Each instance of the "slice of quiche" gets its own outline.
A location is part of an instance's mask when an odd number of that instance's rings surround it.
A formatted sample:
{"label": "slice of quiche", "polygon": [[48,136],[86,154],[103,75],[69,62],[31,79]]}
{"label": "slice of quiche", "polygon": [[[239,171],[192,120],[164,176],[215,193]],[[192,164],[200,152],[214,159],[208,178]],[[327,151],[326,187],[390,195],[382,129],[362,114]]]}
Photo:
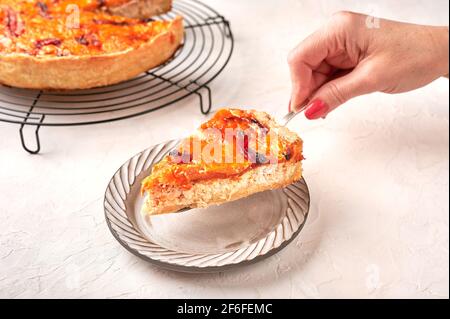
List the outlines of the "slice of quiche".
{"label": "slice of quiche", "polygon": [[222,109],[217,112],[212,119],[205,123],[191,136],[185,139],[161,161],[153,166],[150,176],[142,181],[142,194],[146,196],[143,212],[150,215],[176,212],[184,208],[205,207],[214,204],[218,204],[239,199],[261,191],[287,186],[301,178],[302,140],[293,132],[279,125],[266,113],[252,110]]}
{"label": "slice of quiche", "polygon": [[100,9],[124,1],[118,0],[107,0],[103,1],[91,0],[0,0],[0,83],[16,87],[40,89],[83,89],[113,84],[130,79],[167,61],[175,52],[182,42],[184,32],[182,18],[178,17],[170,21],[152,21],[128,18],[109,14]]}

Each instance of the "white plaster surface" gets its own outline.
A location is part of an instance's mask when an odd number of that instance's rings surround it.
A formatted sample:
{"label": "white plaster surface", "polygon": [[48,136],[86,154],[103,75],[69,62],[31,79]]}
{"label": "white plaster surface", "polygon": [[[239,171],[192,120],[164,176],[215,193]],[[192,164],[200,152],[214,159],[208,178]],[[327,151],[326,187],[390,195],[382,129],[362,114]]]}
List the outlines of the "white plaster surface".
{"label": "white plaster surface", "polygon": [[[174,273],[156,268],[128,253],[112,237],[104,221],[103,197],[108,181],[118,167],[130,157],[150,145],[187,134],[203,120],[194,98],[148,115],[120,122],[87,127],[43,128],[41,132],[43,151],[39,156],[30,156],[21,149],[17,126],[0,122],[0,297],[13,298],[35,297],[94,298],[176,298],[203,297],[308,298],[331,297],[382,298],[449,298],[449,84],[447,79],[441,79],[424,88],[410,93],[392,96],[375,94],[354,99],[323,121],[309,122],[301,115],[290,124],[305,140],[304,174],[310,188],[312,201],[310,218],[300,236],[280,253],[257,264],[226,273],[199,275]],[[259,108],[280,117],[286,111],[290,90],[289,76],[286,60],[287,53],[300,40],[316,29],[335,11],[345,9],[359,11],[412,22],[448,25],[448,2],[419,0],[383,1],[251,0],[233,1],[209,0],[210,4],[231,20],[236,39],[236,51],[227,69],[212,85],[215,108],[222,106],[243,106]]]}

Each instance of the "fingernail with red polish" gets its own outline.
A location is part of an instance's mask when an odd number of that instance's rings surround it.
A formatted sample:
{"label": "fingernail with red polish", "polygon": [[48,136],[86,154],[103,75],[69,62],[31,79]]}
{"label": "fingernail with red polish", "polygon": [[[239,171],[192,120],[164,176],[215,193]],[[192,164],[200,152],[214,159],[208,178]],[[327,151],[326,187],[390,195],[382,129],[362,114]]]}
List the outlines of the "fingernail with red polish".
{"label": "fingernail with red polish", "polygon": [[322,101],[318,99],[316,99],[308,105],[307,109],[306,107],[305,115],[307,119],[312,120],[322,118],[326,116],[329,110],[329,108],[327,104]]}

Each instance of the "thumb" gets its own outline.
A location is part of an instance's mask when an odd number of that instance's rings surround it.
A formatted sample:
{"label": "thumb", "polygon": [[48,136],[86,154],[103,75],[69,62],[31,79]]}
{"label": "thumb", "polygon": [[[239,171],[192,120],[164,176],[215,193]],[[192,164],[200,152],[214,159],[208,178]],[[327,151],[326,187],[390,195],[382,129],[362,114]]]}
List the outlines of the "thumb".
{"label": "thumb", "polygon": [[307,107],[305,111],[305,116],[310,120],[322,118],[325,118],[327,114],[342,104],[355,97],[375,91],[375,85],[371,77],[367,67],[361,67],[356,68],[349,73],[343,76],[326,83],[316,91],[311,100],[312,101]]}

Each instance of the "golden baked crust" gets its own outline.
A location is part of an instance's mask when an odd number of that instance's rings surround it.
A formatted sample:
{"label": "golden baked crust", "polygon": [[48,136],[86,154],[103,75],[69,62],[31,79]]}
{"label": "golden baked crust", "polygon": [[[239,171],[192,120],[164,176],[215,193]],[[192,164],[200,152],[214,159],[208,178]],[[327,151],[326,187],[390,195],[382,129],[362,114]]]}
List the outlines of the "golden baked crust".
{"label": "golden baked crust", "polygon": [[0,83],[16,87],[36,89],[84,89],[114,84],[130,79],[167,61],[175,52],[182,41],[184,32],[182,18],[178,17],[171,21],[143,21],[108,15],[100,12],[83,11],[80,16],[80,28],[66,29],[61,17],[68,17],[64,8],[52,7],[49,1],[42,10],[42,1],[23,1],[0,0]]}
{"label": "golden baked crust", "polygon": [[[204,124],[195,134],[185,140],[160,162],[153,166],[151,175],[142,182],[142,193],[147,195],[143,209],[143,213],[153,215],[174,212],[183,208],[205,207],[214,204],[218,204],[242,198],[258,192],[286,186],[301,178],[302,142],[298,135],[279,125],[266,113],[257,111],[246,111],[234,109],[224,109],[218,111],[212,119]],[[238,137],[243,129],[249,134],[257,133],[257,140],[266,143],[266,138],[270,136],[273,142],[268,149],[244,140],[244,147],[238,145],[236,137],[229,139],[225,138],[224,129],[235,129]],[[183,145],[190,145],[189,149],[195,149],[193,141],[200,141],[202,157],[196,157],[190,152],[186,153]],[[219,145],[219,157],[215,157],[216,161],[208,161],[211,145]],[[223,161],[227,147],[233,147],[233,157],[231,161]],[[212,128],[217,129],[222,133],[207,137],[205,131]],[[186,161],[174,160],[174,156],[185,156]],[[245,155],[243,160],[239,162],[237,152]],[[274,154],[272,145],[276,145],[278,151]]]}

